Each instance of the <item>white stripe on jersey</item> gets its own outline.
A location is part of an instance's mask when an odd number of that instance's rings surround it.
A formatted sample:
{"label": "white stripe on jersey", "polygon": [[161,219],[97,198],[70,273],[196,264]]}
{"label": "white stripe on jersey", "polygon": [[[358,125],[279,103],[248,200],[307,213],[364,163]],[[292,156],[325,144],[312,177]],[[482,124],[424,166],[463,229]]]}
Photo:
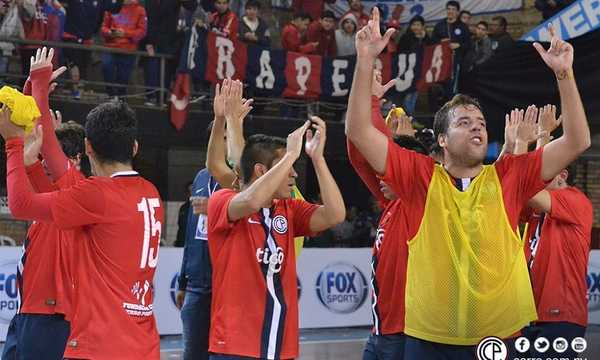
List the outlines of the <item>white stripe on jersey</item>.
{"label": "white stripe on jersey", "polygon": [[[268,344],[267,359],[275,359],[277,343],[277,336],[279,328],[279,323],[281,315],[281,304],[276,296],[273,279],[274,273],[271,266],[268,266],[266,281],[269,293],[274,303],[269,336]],[[272,220],[270,213],[270,209],[263,208],[263,214],[268,230],[268,234],[267,243],[272,254],[277,254],[277,247],[271,234]]]}

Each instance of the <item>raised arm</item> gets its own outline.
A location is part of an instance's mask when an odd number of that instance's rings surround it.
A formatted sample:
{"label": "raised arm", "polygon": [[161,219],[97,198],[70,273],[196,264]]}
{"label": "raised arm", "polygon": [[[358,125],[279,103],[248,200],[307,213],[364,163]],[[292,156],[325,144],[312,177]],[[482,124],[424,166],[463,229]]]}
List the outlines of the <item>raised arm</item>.
{"label": "raised arm", "polygon": [[305,124],[288,135],[286,153],[280,161],[261,176],[249,186],[234,196],[231,200],[228,206],[228,219],[233,222],[250,215],[258,211],[265,206],[270,206],[270,203],[276,191],[284,180],[289,177],[294,163],[300,155],[304,134],[312,122],[308,121]]}
{"label": "raised arm", "polygon": [[555,33],[553,27],[548,27],[552,37],[550,49],[546,50],[538,43],[533,44],[544,61],[556,75],[561,101],[561,110],[564,117],[563,126],[563,135],[544,147],[541,175],[543,180],[549,180],[566,167],[591,145],[590,133],[585,113],[573,72],[573,63],[574,51],[572,45],[558,38]]}
{"label": "raised arm", "polygon": [[225,116],[227,125],[226,130],[227,158],[230,164],[235,168],[239,163],[243,149],[245,145],[245,140],[243,134],[243,124],[246,117],[252,109],[252,99],[247,100],[243,98],[243,83],[237,80],[232,82],[231,90],[226,100]]}
{"label": "raised arm", "polygon": [[222,86],[216,85],[214,101],[214,111],[215,115],[207,151],[206,166],[208,170],[221,186],[231,189],[236,178],[234,171],[226,164],[225,143],[225,127],[226,119],[225,117],[226,99],[231,89],[232,80],[226,79],[222,82]]}
{"label": "raised arm", "polygon": [[45,47],[37,50],[36,55],[31,60],[31,74],[32,94],[40,110],[41,116],[39,122],[42,127],[42,131],[44,140],[42,144],[41,153],[45,161],[51,179],[55,181],[61,178],[68,169],[69,161],[64,153],[55,133],[55,129],[49,107],[49,85],[52,75],[52,60],[54,55],[54,51],[51,47],[48,51]]}
{"label": "raised arm", "polygon": [[371,124],[371,107],[369,101],[371,97],[372,75],[376,58],[386,46],[395,30],[390,28],[382,37],[379,26],[379,10],[374,6],[373,11],[373,19],[362,29],[356,35],[357,60],[353,82],[349,97],[345,131],[348,138],[357,148],[377,173],[382,174],[385,170],[388,145],[388,138]]}
{"label": "raised arm", "polygon": [[539,114],[538,125],[538,129],[539,137],[536,145],[536,149],[542,148],[550,142],[552,138],[551,134],[555,129],[559,127],[562,120],[562,115],[557,120],[556,115],[556,106],[548,104],[541,108]]}
{"label": "raised arm", "polygon": [[326,139],[326,125],[324,121],[318,117],[311,116],[313,130],[308,130],[305,148],[306,153],[311,159],[317,177],[323,205],[318,208],[312,215],[310,221],[310,230],[314,233],[320,232],[330,228],[344,221],[346,214],[344,201],[340,191],[329,169],[324,157],[324,150]]}

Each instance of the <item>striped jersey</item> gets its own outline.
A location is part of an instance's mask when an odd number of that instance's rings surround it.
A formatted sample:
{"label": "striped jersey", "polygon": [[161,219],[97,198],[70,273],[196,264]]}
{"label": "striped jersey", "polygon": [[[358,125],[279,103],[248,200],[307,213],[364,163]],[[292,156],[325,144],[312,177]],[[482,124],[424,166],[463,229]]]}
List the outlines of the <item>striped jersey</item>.
{"label": "striped jersey", "polygon": [[210,257],[213,268],[212,280],[213,288],[209,352],[266,359],[289,359],[298,357],[298,297],[294,237],[310,235],[310,218],[318,206],[298,199],[274,200],[271,208],[264,208],[258,212],[234,222],[228,221],[228,204],[237,194],[234,190],[225,189],[217,192],[208,200],[208,233]]}

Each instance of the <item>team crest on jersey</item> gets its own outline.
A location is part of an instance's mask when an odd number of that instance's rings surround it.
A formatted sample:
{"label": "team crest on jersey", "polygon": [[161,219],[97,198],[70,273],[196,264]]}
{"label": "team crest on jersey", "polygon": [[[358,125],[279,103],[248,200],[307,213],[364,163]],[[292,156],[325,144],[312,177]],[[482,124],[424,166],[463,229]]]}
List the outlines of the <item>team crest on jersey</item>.
{"label": "team crest on jersey", "polygon": [[288,224],[287,220],[284,216],[280,215],[276,215],[272,222],[272,227],[277,233],[282,235],[286,233],[288,229]]}

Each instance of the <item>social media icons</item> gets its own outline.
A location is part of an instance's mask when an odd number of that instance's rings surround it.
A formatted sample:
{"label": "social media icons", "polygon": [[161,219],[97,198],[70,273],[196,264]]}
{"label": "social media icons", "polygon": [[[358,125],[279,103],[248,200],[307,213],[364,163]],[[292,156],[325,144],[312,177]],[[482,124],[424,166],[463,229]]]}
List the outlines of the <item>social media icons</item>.
{"label": "social media icons", "polygon": [[542,353],[547,352],[550,347],[550,342],[544,337],[538,337],[534,342],[534,349],[539,352]]}
{"label": "social media icons", "polygon": [[508,352],[506,346],[502,340],[496,337],[487,337],[482,340],[477,347],[477,354],[478,360],[506,360]]}
{"label": "social media icons", "polygon": [[571,342],[571,347],[575,352],[580,353],[584,352],[587,348],[587,342],[584,338],[580,337],[575,337]]}
{"label": "social media icons", "polygon": [[529,351],[531,345],[529,339],[528,339],[525,337],[518,337],[515,342],[515,346],[516,350],[520,353],[524,353],[528,351]]}
{"label": "social media icons", "polygon": [[552,344],[553,349],[558,353],[562,353],[568,350],[569,345],[568,341],[564,338],[563,337],[559,337],[555,339],[554,340]]}

